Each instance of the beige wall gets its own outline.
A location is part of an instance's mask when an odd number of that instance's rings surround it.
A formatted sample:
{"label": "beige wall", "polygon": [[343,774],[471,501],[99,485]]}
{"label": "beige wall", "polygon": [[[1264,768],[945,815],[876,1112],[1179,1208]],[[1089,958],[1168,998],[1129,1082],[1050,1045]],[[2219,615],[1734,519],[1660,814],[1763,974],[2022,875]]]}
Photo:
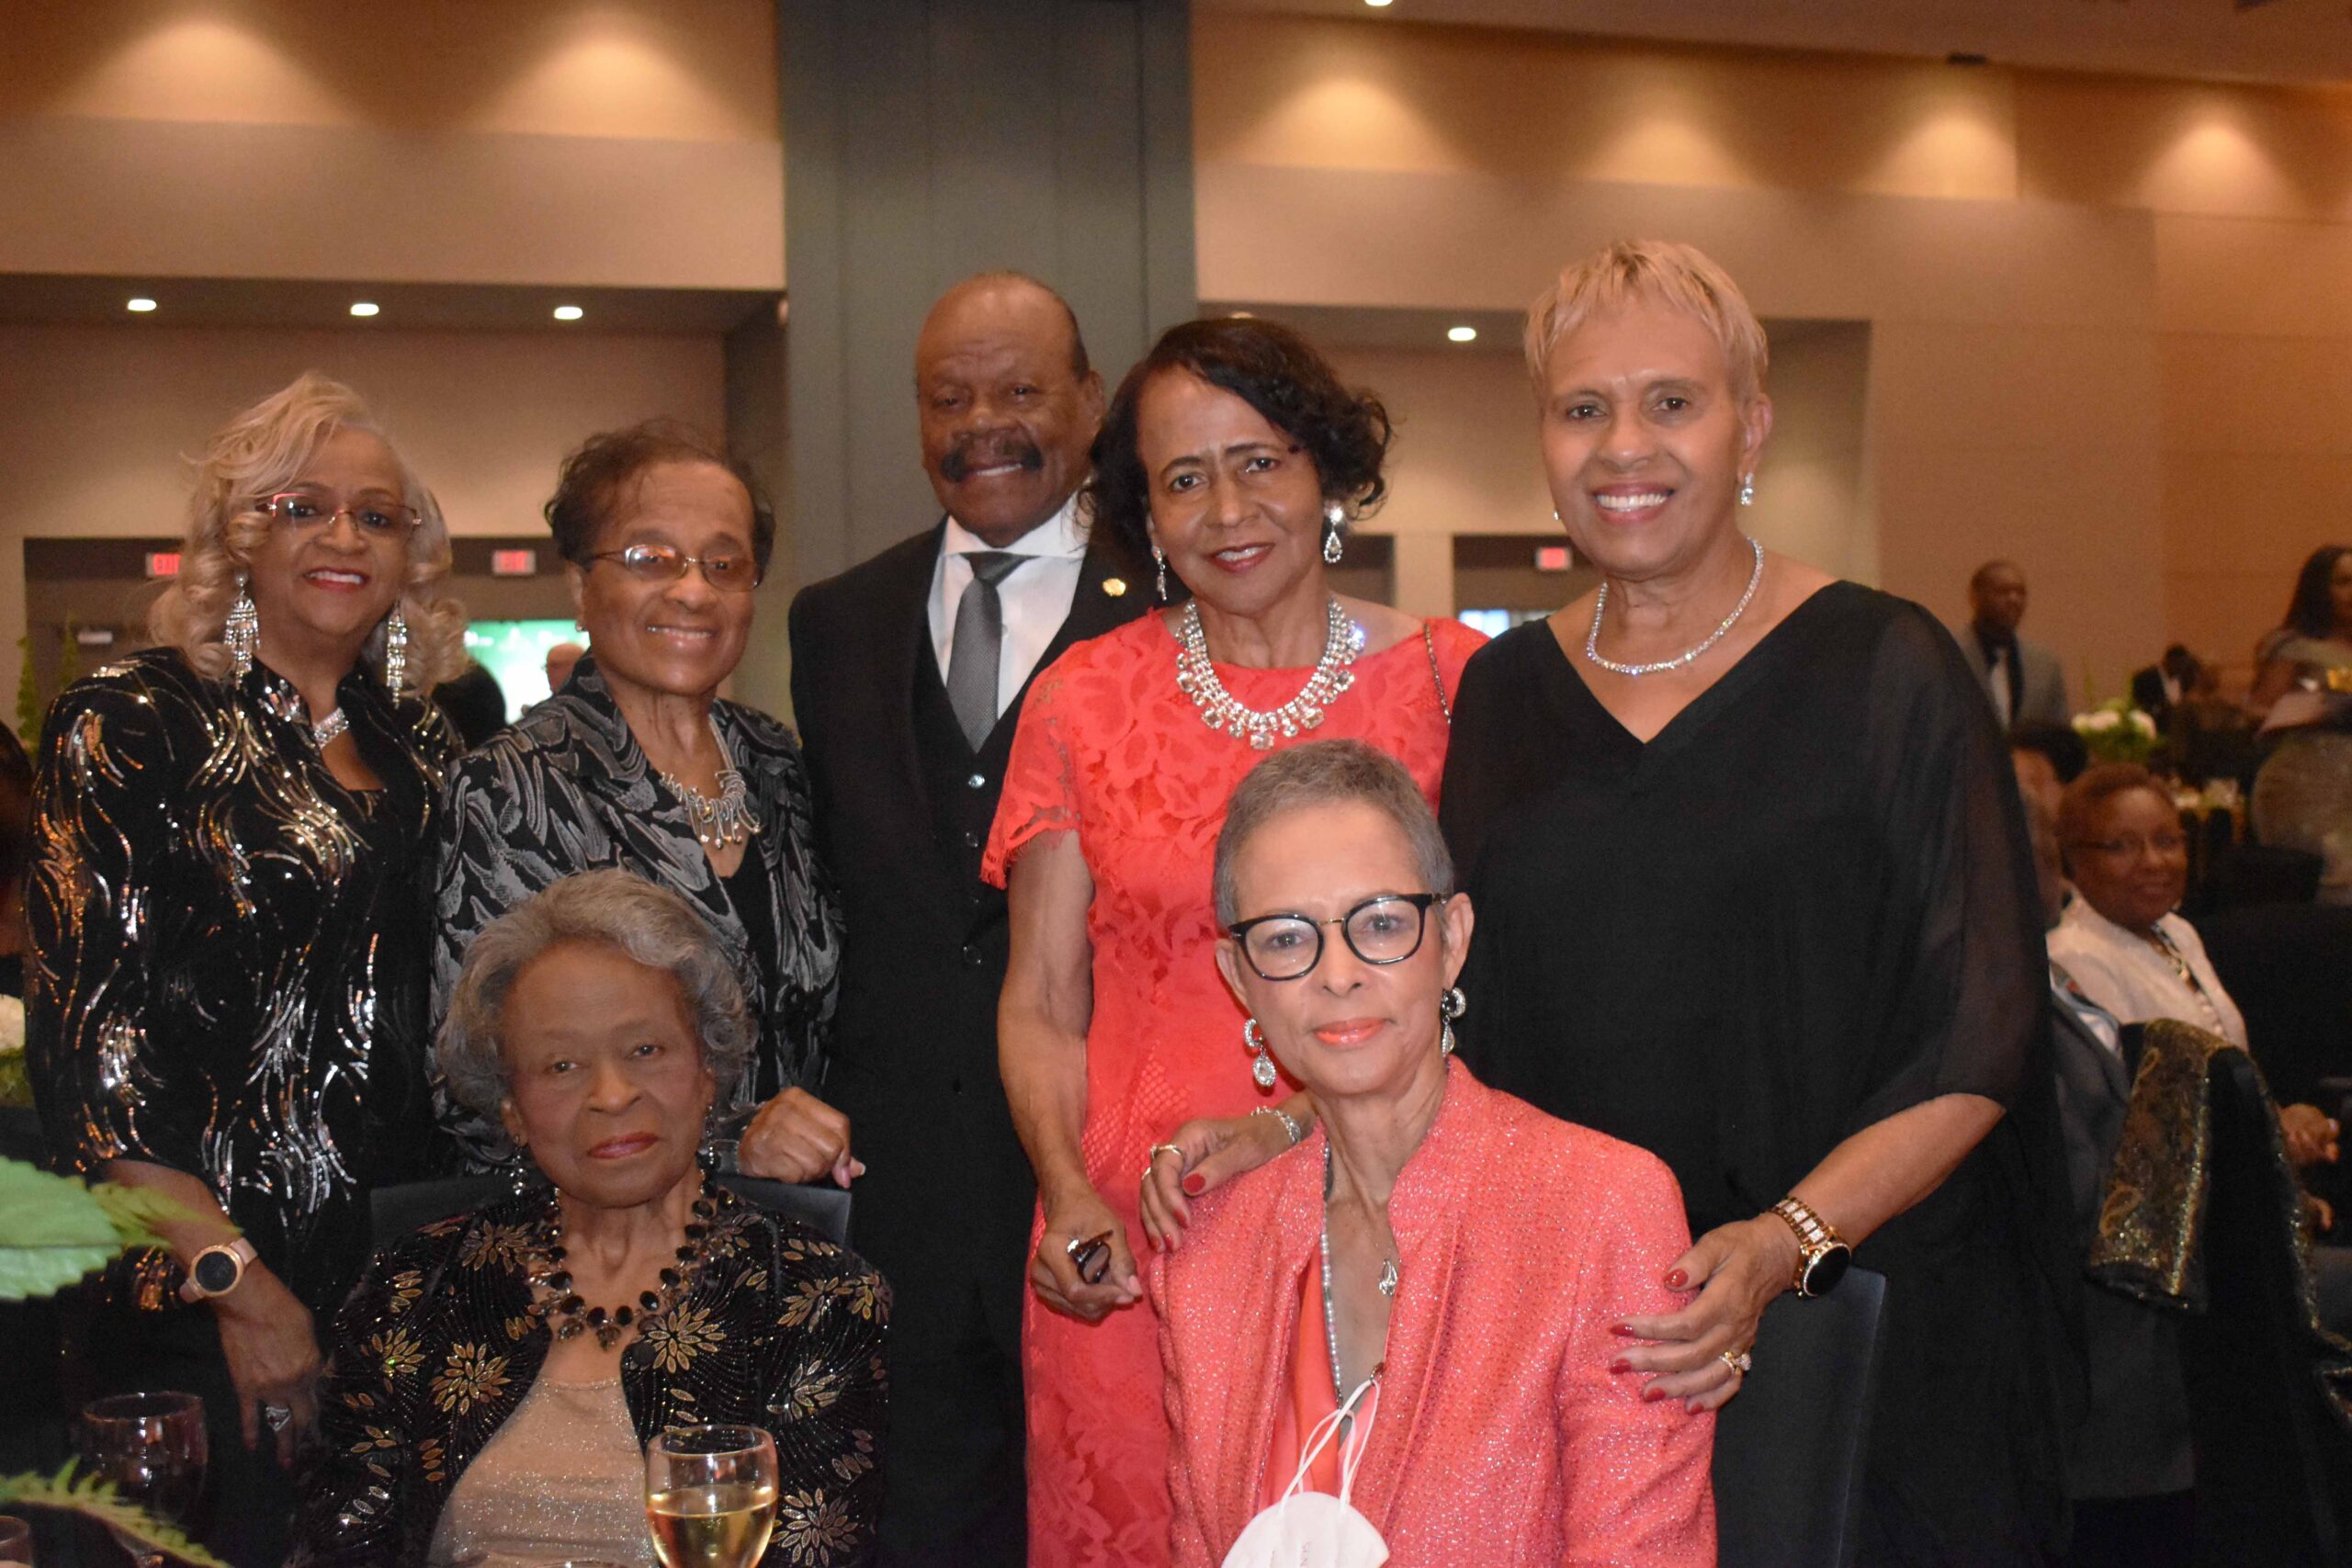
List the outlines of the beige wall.
{"label": "beige wall", "polygon": [[[2352,95],[2330,90],[2215,86],[1800,54],[1766,55],[1470,29],[1202,13],[1195,21],[1195,124],[1203,297],[1312,304],[1510,308],[1524,304],[1562,261],[1623,233],[1684,237],[1718,255],[1767,318],[1854,320],[1870,327],[1860,447],[1779,451],[1788,468],[1758,513],[1850,495],[1852,524],[1807,526],[1781,513],[1790,547],[1961,618],[1968,571],[1991,555],[2018,558],[2037,590],[2029,630],[2058,647],[2073,681],[2106,695],[2174,636],[2217,658],[2241,660],[2283,604],[2294,566],[2314,543],[2352,530]],[[1415,472],[1436,494],[1476,493],[1488,478]],[[1399,552],[1400,591],[1410,599],[1417,559]],[[1402,485],[1392,516],[1415,513]]]}
{"label": "beige wall", "polygon": [[[440,499],[454,533],[536,536],[559,459],[588,432],[662,414],[716,430],[723,424],[722,349],[718,338],[556,333],[316,333],[254,330],[0,325],[0,626],[21,628],[25,620],[22,539],[38,536],[169,536],[181,532],[188,480],[184,463],[228,417],[307,368],[319,368],[358,388]],[[21,663],[14,635],[0,638],[0,689],[13,691]],[[780,618],[783,604],[761,607]]]}

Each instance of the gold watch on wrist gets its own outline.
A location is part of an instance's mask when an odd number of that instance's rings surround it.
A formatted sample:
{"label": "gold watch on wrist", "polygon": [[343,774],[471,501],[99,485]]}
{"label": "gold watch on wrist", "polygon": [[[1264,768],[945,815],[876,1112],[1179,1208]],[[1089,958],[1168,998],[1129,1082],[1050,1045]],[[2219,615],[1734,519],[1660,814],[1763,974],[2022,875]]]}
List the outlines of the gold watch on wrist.
{"label": "gold watch on wrist", "polygon": [[1808,1205],[1792,1194],[1777,1202],[1770,1212],[1787,1224],[1795,1235],[1801,1255],[1791,1284],[1798,1295],[1810,1299],[1824,1295],[1835,1287],[1851,1264],[1851,1247]]}
{"label": "gold watch on wrist", "polygon": [[181,1300],[190,1303],[227,1294],[240,1285],[249,1266],[258,1261],[254,1247],[242,1235],[200,1250],[187,1264],[187,1276],[178,1290]]}

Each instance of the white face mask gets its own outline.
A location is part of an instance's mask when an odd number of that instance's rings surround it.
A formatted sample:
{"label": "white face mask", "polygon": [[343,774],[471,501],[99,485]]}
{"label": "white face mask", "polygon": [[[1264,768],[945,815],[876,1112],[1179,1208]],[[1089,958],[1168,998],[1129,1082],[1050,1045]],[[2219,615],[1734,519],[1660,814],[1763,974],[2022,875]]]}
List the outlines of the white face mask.
{"label": "white face mask", "polygon": [[[1303,1451],[1298,1470],[1282,1499],[1255,1516],[1223,1560],[1223,1568],[1379,1568],[1389,1561],[1390,1552],[1376,1528],[1350,1504],[1353,1482],[1376,1410],[1378,1381],[1375,1376],[1360,1385],[1340,1410],[1317,1424]],[[1364,1407],[1355,1440],[1342,1459],[1340,1491],[1337,1496],[1307,1489],[1305,1483],[1313,1461],[1326,1445],[1337,1439],[1342,1419],[1355,1413],[1361,1401]]]}

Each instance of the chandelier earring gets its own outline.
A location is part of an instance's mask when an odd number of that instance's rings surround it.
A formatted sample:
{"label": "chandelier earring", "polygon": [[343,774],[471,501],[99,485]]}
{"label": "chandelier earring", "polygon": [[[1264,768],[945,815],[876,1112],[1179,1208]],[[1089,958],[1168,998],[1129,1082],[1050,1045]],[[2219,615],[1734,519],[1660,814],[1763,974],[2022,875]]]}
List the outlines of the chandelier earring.
{"label": "chandelier earring", "polygon": [[1737,503],[1742,506],[1750,506],[1754,504],[1756,493],[1753,472],[1743,476],[1737,497]]}
{"label": "chandelier earring", "polygon": [[395,704],[402,698],[406,682],[409,637],[409,629],[401,607],[396,604],[387,619],[383,667],[385,683]]}
{"label": "chandelier earring", "polygon": [[230,609],[224,629],[223,639],[231,654],[234,674],[240,681],[250,673],[258,645],[258,619],[256,607],[250,594],[249,579],[241,574],[236,597]]}
{"label": "chandelier earring", "polygon": [[1340,502],[1329,502],[1324,510],[1325,527],[1321,556],[1328,565],[1339,565],[1342,559],[1344,547],[1341,531],[1345,519],[1345,513]]}
{"label": "chandelier earring", "polygon": [[1266,1040],[1254,1016],[1246,1020],[1244,1033],[1245,1043],[1255,1055],[1251,1074],[1256,1084],[1262,1090],[1271,1092],[1277,1084],[1277,1069],[1269,1054]]}
{"label": "chandelier earring", "polygon": [[1440,1008],[1442,1023],[1441,1039],[1441,1057],[1451,1057],[1457,1047],[1452,1023],[1466,1012],[1466,998],[1459,987],[1449,987],[1441,996]]}
{"label": "chandelier earring", "polygon": [[1169,602],[1167,563],[1166,556],[1160,547],[1155,543],[1150,546],[1150,552],[1156,567],[1156,592],[1159,604],[1165,604]]}

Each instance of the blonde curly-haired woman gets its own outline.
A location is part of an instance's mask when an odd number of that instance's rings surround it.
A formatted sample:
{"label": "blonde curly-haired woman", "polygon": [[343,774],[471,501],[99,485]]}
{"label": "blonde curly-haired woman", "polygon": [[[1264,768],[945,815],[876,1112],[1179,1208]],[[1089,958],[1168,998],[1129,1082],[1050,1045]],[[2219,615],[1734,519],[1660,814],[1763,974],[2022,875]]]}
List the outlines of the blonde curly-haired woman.
{"label": "blonde curly-haired woman", "polygon": [[200,1539],[230,1562],[281,1562],[294,1495],[288,1467],[314,1420],[315,1314],[333,1308],[368,1256],[367,1188],[413,1168],[430,1141],[424,1067],[427,932],[417,853],[431,831],[454,739],[423,695],[461,659],[462,610],[440,595],[450,551],[439,509],[350,389],[309,373],[231,421],[198,460],[179,578],[155,605],[151,626],[160,644],[74,683],[51,707],[38,758],[29,890],[28,1049],[43,1123],[62,1160],[174,1198],[188,1217],[155,1227],[169,1246],[130,1258],[109,1277],[83,1353],[99,1387],[184,1389],[204,1397],[211,1427],[210,1492],[233,1505],[198,1512]]}

